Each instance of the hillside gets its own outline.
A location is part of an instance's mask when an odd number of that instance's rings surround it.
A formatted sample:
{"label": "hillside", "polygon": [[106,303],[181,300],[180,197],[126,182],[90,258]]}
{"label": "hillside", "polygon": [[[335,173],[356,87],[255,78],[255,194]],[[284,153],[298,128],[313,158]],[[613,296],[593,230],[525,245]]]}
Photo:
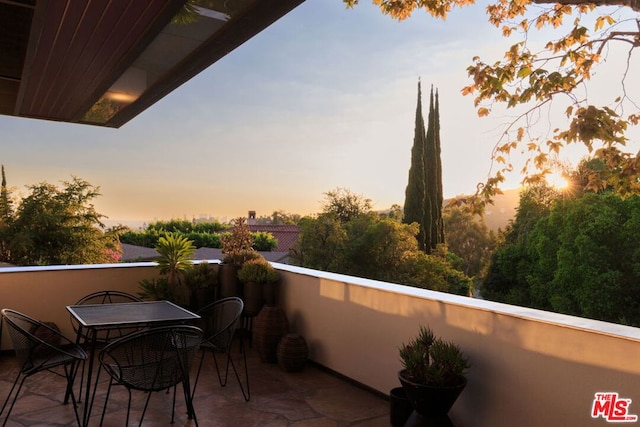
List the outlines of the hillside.
{"label": "hillside", "polygon": [[486,207],[485,215],[484,218],[488,228],[492,230],[496,230],[499,228],[504,229],[510,220],[514,218],[519,202],[519,197],[520,189],[514,189],[510,190],[504,190],[504,194],[494,197],[494,204]]}
{"label": "hillside", "polygon": [[[486,206],[484,219],[488,229],[496,231],[500,229],[504,230],[510,220],[514,218],[519,201],[519,189],[514,189],[510,190],[503,190],[503,194],[494,197],[494,204]],[[448,199],[444,201],[445,205],[452,199]]]}

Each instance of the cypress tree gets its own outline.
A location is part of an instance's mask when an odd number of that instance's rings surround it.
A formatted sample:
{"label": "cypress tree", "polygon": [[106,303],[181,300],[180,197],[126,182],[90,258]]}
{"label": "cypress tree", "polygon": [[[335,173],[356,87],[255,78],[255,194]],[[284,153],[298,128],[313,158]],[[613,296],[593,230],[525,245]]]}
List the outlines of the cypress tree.
{"label": "cypress tree", "polygon": [[10,197],[10,192],[7,187],[4,165],[1,165],[1,177],[2,179],[0,187],[0,219],[6,223],[10,221],[13,213],[13,208],[12,201]]}
{"label": "cypress tree", "polygon": [[425,133],[424,119],[422,115],[421,98],[421,86],[419,81],[418,86],[418,103],[416,111],[416,121],[414,139],[411,156],[411,167],[409,171],[409,179],[405,194],[404,217],[403,222],[408,223],[416,222],[421,225],[418,240],[420,249],[429,254],[436,248],[438,244],[444,243],[444,225],[442,217],[443,193],[441,155],[438,93],[431,88],[427,128]]}
{"label": "cypress tree", "polygon": [[426,134],[426,141],[424,157],[425,171],[425,198],[429,201],[428,206],[425,210],[423,224],[430,224],[429,240],[426,243],[426,252],[430,253],[436,246],[438,235],[437,208],[437,172],[436,149],[434,98],[433,87],[431,87],[427,129]]}
{"label": "cypress tree", "polygon": [[1,176],[2,180],[0,186],[0,261],[6,262],[10,262],[10,252],[8,248],[8,241],[10,238],[10,228],[13,216],[13,203],[11,197],[11,193],[7,186],[4,165],[1,165]]}
{"label": "cypress tree", "polygon": [[443,190],[442,173],[441,150],[440,132],[439,111],[439,98],[437,88],[436,90],[435,96],[434,119],[435,132],[436,166],[437,192],[436,207],[437,205],[436,220],[438,224],[437,229],[437,244],[445,242],[444,224],[442,216],[443,202]]}
{"label": "cypress tree", "polygon": [[404,215],[403,222],[410,224],[415,222],[420,225],[418,237],[417,235],[419,248],[424,251],[427,249],[427,242],[431,239],[426,237],[431,230],[431,225],[424,223],[427,199],[425,191],[425,169],[424,158],[426,139],[425,129],[421,103],[421,85],[419,80],[418,85],[418,96],[415,120],[414,140],[411,152],[411,166],[409,171],[408,182],[405,192]]}
{"label": "cypress tree", "polygon": [[438,244],[444,243],[444,229],[442,217],[443,192],[442,187],[442,171],[440,154],[441,150],[440,146],[439,103],[437,92],[436,93],[434,102],[434,94],[433,87],[431,87],[430,98],[430,104],[428,118],[428,125],[426,135],[426,146],[424,155],[425,173],[425,196],[429,201],[428,208],[425,212],[424,224],[430,224],[431,229],[428,235],[430,240],[426,241],[426,252],[430,253],[436,248]]}

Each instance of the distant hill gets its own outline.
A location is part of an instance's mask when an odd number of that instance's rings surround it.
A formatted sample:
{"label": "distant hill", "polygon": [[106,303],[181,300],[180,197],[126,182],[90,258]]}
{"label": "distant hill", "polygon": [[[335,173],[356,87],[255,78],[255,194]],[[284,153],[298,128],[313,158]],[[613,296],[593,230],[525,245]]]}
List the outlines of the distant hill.
{"label": "distant hill", "polygon": [[520,189],[513,189],[511,190],[503,190],[504,194],[495,196],[493,205],[487,205],[484,218],[488,228],[492,230],[496,230],[499,228],[504,229],[511,219],[515,217],[516,212],[519,202]]}
{"label": "distant hill", "polygon": [[[484,218],[486,224],[489,229],[496,231],[500,229],[504,230],[510,220],[514,218],[519,202],[519,197],[520,189],[514,189],[510,190],[503,190],[504,194],[498,195],[493,198],[494,204],[486,206]],[[445,200],[445,204],[447,204],[448,200]]]}

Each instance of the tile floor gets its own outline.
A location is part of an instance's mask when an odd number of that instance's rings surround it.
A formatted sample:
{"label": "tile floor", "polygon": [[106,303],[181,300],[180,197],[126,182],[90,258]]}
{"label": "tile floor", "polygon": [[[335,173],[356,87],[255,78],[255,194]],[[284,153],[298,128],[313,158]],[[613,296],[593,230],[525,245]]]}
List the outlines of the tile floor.
{"label": "tile floor", "polygon": [[[234,376],[230,377],[228,385],[223,388],[219,385],[212,360],[206,358],[197,389],[194,403],[199,425],[203,427],[218,426],[245,427],[251,426],[296,427],[389,426],[389,402],[383,397],[362,389],[311,364],[307,364],[303,371],[298,373],[286,373],[276,364],[262,363],[254,350],[249,349],[248,358],[251,392],[251,400],[245,403]],[[61,405],[64,394],[64,379],[48,373],[41,373],[27,379],[7,424],[12,427],[69,426],[76,425],[71,405]],[[170,425],[172,393],[159,392],[152,395],[143,425],[148,426]],[[123,387],[117,387],[109,400],[104,423],[106,427],[124,426],[126,417],[127,395]],[[0,357],[0,399],[4,400],[10,388],[17,370],[12,352],[4,352]],[[90,422],[91,426],[99,426],[107,383],[103,381],[99,387]],[[174,426],[195,426],[194,420],[187,420],[183,397],[179,388],[176,400],[176,416]],[[134,391],[130,424],[137,426],[146,394]],[[0,422],[5,422],[3,413]]]}

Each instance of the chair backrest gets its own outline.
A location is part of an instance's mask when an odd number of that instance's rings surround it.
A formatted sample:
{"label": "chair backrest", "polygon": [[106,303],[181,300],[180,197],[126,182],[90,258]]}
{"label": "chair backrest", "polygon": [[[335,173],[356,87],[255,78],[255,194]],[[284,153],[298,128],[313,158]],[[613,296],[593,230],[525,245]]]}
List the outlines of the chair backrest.
{"label": "chair backrest", "polygon": [[51,325],[41,322],[15,310],[7,309],[1,311],[3,318],[7,324],[9,333],[21,371],[25,373],[38,370],[40,367],[49,363],[49,358],[55,357],[56,354],[66,354],[72,356],[62,349],[62,346],[72,345],[72,342]]}
{"label": "chair backrest", "polygon": [[[112,290],[104,290],[86,295],[76,302],[75,305],[106,304],[140,302],[143,300],[142,299],[134,295],[120,291]],[[138,330],[138,328],[122,328],[103,331],[97,331],[96,341],[104,343],[110,340],[116,339]],[[71,321],[74,331],[78,334],[79,325],[75,317],[71,316]]]}
{"label": "chair backrest", "polygon": [[121,303],[130,302],[142,302],[141,298],[131,294],[120,291],[110,290],[104,290],[87,295],[80,299],[75,305],[102,304]]}
{"label": "chair backrest", "polygon": [[237,297],[229,297],[213,302],[197,312],[201,317],[198,321],[198,325],[204,332],[204,340],[206,345],[212,346],[217,350],[222,351],[226,351],[230,346],[241,315],[244,307],[243,301]]}
{"label": "chair backrest", "polygon": [[188,377],[194,356],[200,345],[203,335],[202,330],[194,326],[180,325],[167,326],[151,328],[136,332],[126,336],[107,345],[100,353],[99,358],[102,365],[113,378],[129,388],[146,391],[156,391],[163,390],[182,382]]}

